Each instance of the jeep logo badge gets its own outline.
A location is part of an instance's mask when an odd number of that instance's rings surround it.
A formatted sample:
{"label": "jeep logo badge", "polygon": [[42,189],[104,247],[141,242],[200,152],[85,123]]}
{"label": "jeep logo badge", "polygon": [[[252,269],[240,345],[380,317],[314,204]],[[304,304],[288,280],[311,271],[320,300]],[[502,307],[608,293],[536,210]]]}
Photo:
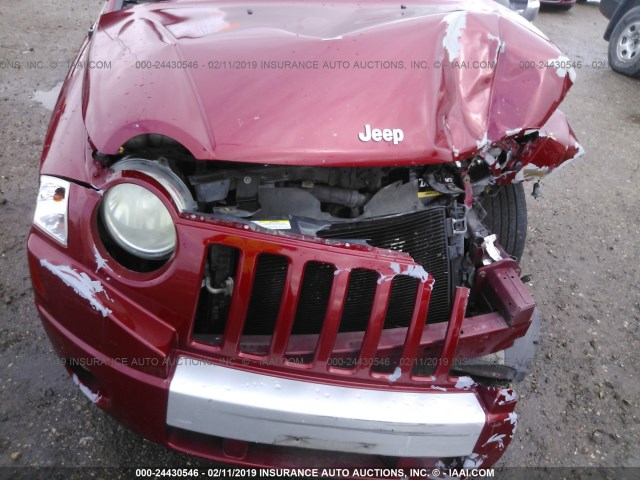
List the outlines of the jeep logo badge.
{"label": "jeep logo badge", "polygon": [[372,129],[368,123],[364,127],[365,131],[358,134],[360,141],[364,142],[368,142],[371,140],[378,142],[383,140],[387,142],[392,141],[395,146],[404,139],[404,134],[402,129]]}

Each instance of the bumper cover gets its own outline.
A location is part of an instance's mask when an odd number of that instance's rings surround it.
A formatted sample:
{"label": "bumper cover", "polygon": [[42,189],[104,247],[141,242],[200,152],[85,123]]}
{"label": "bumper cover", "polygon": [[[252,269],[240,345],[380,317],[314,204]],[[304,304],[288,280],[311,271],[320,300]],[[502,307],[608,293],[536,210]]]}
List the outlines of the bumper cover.
{"label": "bumper cover", "polygon": [[[460,377],[454,387],[425,386],[414,392],[365,389],[312,383],[258,374],[197,361],[180,352],[176,366],[166,379],[146,373],[89,345],[62,325],[36,297],[38,310],[52,344],[83,393],[92,401],[130,429],[153,441],[183,452],[212,460],[248,466],[294,468],[314,466],[330,466],[335,468],[388,467],[389,458],[395,458],[396,467],[411,468],[435,467],[438,463],[489,467],[500,458],[513,436],[517,421],[514,411],[517,397],[512,391],[473,384],[469,377]],[[92,385],[85,385],[70,365],[72,359],[86,366],[93,379]],[[339,447],[340,451],[327,456],[327,452]]]}
{"label": "bumper cover", "polygon": [[207,363],[181,356],[170,385],[167,415],[167,424],[182,429],[239,440],[270,444],[336,451],[406,457],[444,457],[465,456],[471,454],[485,424],[485,413],[476,395],[471,392],[443,392],[423,393],[376,390],[317,384],[253,373]]}

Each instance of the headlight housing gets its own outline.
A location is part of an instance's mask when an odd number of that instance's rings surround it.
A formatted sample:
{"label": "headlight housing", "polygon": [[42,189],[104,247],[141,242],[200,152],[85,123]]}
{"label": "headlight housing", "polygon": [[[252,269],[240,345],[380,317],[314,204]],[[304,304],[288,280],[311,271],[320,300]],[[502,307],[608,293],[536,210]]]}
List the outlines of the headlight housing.
{"label": "headlight housing", "polygon": [[70,190],[70,182],[54,177],[43,175],[40,178],[40,185],[34,217],[33,223],[40,229],[65,246],[67,245],[68,227],[68,198]]}
{"label": "headlight housing", "polygon": [[153,192],[139,185],[131,183],[121,183],[112,187],[105,193],[101,206],[102,219],[107,231],[111,237],[122,249],[139,258],[150,260],[160,260],[168,258],[175,249],[176,241],[176,231],[172,217],[165,205]]}

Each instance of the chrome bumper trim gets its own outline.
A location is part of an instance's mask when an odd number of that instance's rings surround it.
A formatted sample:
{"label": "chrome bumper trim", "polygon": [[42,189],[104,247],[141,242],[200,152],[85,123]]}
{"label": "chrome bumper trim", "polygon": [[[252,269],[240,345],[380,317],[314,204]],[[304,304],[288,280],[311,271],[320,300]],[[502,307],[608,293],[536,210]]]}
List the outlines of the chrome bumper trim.
{"label": "chrome bumper trim", "polygon": [[181,356],[170,384],[167,415],[167,425],[204,434],[266,444],[345,452],[407,457],[451,457],[471,454],[485,423],[485,413],[475,394],[469,391],[421,393],[376,390],[327,385],[263,375],[207,363]]}

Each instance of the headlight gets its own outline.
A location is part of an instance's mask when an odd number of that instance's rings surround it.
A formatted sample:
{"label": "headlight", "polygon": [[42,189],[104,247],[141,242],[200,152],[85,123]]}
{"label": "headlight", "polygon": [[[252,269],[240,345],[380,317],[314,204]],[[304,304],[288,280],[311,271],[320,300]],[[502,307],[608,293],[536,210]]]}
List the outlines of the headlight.
{"label": "headlight", "polygon": [[135,184],[123,183],[114,186],[105,193],[101,207],[103,221],[107,230],[115,242],[129,253],[142,258],[152,260],[164,259],[170,255],[175,248],[176,240],[176,232],[172,218],[168,210],[162,202],[155,194],[143,187]]}
{"label": "headlight", "polygon": [[68,223],[67,219],[68,211],[68,199],[70,188],[70,182],[53,177],[43,175],[40,179],[40,186],[34,218],[34,224],[45,232],[64,245],[67,246]]}

